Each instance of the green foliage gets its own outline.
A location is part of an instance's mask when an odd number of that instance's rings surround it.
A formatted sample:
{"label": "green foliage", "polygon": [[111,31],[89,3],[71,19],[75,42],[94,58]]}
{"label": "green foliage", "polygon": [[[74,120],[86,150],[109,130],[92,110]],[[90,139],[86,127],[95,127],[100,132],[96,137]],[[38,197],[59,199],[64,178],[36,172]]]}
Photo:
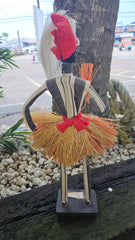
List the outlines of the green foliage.
{"label": "green foliage", "polygon": [[16,145],[15,144],[17,140],[24,141],[22,142],[29,143],[26,139],[26,136],[30,133],[26,131],[17,131],[17,130],[23,122],[25,120],[21,119],[19,121],[5,132],[0,135],[0,146],[5,150],[11,153],[15,152],[17,149]]}
{"label": "green foliage", "polygon": [[4,88],[0,87],[0,98],[1,98],[5,97],[3,95],[3,89]]}
{"label": "green foliage", "polygon": [[4,33],[3,31],[2,36],[8,38],[9,34],[5,32]]}
{"label": "green foliage", "polygon": [[[12,66],[13,66],[18,68],[17,64],[16,66],[14,59],[13,61],[13,55],[11,55],[11,50],[7,48],[4,48],[0,47],[0,71],[1,71],[8,68],[9,66],[12,70]],[[0,85],[0,98],[4,97],[3,94],[3,89]],[[0,44],[2,43],[2,39],[0,36]]]}
{"label": "green foliage", "polygon": [[[13,61],[13,55],[11,54],[11,50],[7,48],[1,48],[0,46],[0,71],[3,69],[7,69],[9,66],[12,70],[12,66],[13,66],[18,68],[17,64],[16,66],[14,59]],[[0,44],[2,43],[2,39],[0,36]]]}
{"label": "green foliage", "polygon": [[[4,150],[6,150],[11,153],[12,153],[17,150],[16,146],[15,145],[16,140],[20,140],[24,142],[28,142],[26,139],[26,134],[27,136],[28,132],[21,132],[17,131],[18,127],[23,123],[23,119],[20,119],[17,123],[10,128],[4,133],[0,135],[0,147],[4,148]],[[4,48],[0,47],[0,71],[8,68],[9,67],[12,69],[13,66],[18,68],[18,67],[13,59],[13,55],[11,54],[11,50],[7,48]],[[0,98],[4,97],[3,94],[3,89],[0,85]],[[9,36],[5,33],[3,33],[3,36],[7,37]],[[0,36],[0,44],[2,43],[2,39]]]}

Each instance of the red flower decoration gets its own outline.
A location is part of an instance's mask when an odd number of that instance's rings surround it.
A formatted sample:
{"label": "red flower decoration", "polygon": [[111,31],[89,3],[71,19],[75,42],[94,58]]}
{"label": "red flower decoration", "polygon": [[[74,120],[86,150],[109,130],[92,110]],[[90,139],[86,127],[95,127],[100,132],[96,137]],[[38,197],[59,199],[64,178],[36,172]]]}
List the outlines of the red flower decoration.
{"label": "red flower decoration", "polygon": [[53,23],[57,28],[58,29],[54,29],[51,33],[54,37],[54,42],[56,46],[52,47],[51,50],[58,60],[61,60],[61,58],[64,60],[68,58],[75,52],[77,43],[76,42],[76,38],[74,33],[66,17],[65,16],[54,13],[52,13],[51,18]]}

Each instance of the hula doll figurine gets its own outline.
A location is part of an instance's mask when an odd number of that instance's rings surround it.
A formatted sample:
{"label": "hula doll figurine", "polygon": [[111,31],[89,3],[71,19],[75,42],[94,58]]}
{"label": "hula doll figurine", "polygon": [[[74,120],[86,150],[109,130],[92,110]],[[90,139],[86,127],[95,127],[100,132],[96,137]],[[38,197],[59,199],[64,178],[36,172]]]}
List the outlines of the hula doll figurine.
{"label": "hula doll figurine", "polygon": [[[85,97],[88,92],[93,97],[101,112],[105,111],[105,105],[89,82],[80,78],[76,77],[72,75],[72,65],[75,61],[76,51],[78,40],[74,32],[74,26],[71,19],[63,15],[52,12],[50,25],[44,27],[40,45],[41,58],[41,62],[46,73],[49,75],[48,72],[51,68],[51,63],[53,66],[54,59],[53,61],[48,58],[50,53],[62,66],[62,72],[59,76],[53,77],[45,82],[27,101],[24,106],[24,115],[29,127],[32,131],[30,135],[35,149],[43,148],[44,154],[52,158],[57,164],[61,165],[61,203],[62,208],[63,207],[69,204],[68,196],[70,195],[67,190],[66,167],[71,165],[73,166],[80,161],[83,160],[84,177],[84,186],[83,199],[81,199],[86,205],[90,205],[91,203],[88,179],[87,170],[87,164],[86,155],[91,156],[91,159],[103,153],[107,148],[111,147],[116,140],[117,131],[114,123],[107,119],[100,118],[89,114],[85,115],[80,113]],[[50,113],[44,112],[30,113],[30,107],[37,98],[47,90],[49,90],[58,107],[61,114],[60,116]]]}

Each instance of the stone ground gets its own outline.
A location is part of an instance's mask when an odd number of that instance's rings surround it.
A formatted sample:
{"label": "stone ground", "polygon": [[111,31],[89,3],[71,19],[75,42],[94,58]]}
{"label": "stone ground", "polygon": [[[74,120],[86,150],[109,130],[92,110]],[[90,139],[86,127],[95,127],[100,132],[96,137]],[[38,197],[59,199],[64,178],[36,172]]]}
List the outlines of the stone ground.
{"label": "stone ground", "polygon": [[[1,151],[0,154],[0,198],[4,198],[24,192],[47,184],[55,181],[60,180],[60,170],[59,166],[46,156],[44,156],[42,150],[37,152],[32,149],[30,145],[22,143],[23,142],[18,142],[17,150],[18,151],[10,155]],[[116,144],[102,155],[95,159],[89,161],[90,168],[95,168],[118,162],[124,161],[135,157],[135,138],[132,138],[132,143],[124,145],[120,144]],[[67,167],[67,176],[78,174],[83,172],[83,166],[81,161],[74,167]],[[7,123],[6,120],[4,125],[3,123],[0,130],[4,132],[7,128]],[[10,115],[9,120],[10,120]]]}

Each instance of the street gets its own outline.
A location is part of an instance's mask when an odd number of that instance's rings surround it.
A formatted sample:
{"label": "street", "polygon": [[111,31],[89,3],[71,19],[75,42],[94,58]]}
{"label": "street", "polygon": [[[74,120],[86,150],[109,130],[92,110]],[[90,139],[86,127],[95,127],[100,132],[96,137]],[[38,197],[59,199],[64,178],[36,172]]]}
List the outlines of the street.
{"label": "street", "polygon": [[118,80],[123,83],[123,84],[126,88],[132,98],[135,100],[135,50],[129,51],[119,51],[118,48],[116,48],[113,50],[113,54],[111,66],[111,71],[110,78]]}
{"label": "street", "polygon": [[[45,74],[42,67],[40,63],[37,62],[37,58],[36,57],[36,62],[32,62],[32,55],[22,55],[24,56],[19,56],[14,58],[16,63],[19,67],[19,69],[15,68],[6,70],[1,72],[0,75],[0,86],[2,86],[4,90],[4,98],[0,98],[0,115],[10,114],[20,112],[22,112],[22,109],[23,105],[27,99],[31,96],[31,94],[45,82],[46,78]],[[51,108],[51,97],[47,94],[43,94],[43,95],[38,101],[38,102],[33,105],[33,109],[40,108],[40,104],[42,102],[44,102],[44,106],[41,107],[43,109],[47,110]]]}
{"label": "street", "polygon": [[[32,62],[32,55],[24,55],[22,56],[15,57],[16,64],[19,66],[19,69],[15,68],[5,70],[0,73],[0,86],[3,86],[4,90],[4,98],[0,98],[0,116],[15,113],[22,112],[22,108],[24,103],[28,98],[37,88],[43,84],[46,79],[46,77],[41,64],[37,62],[37,57],[36,62]],[[130,52],[126,51],[119,51],[118,49],[114,49],[113,54],[111,66],[111,71],[110,78],[114,78],[122,82],[130,94],[135,101],[135,49]],[[48,93],[44,93],[39,99],[37,103],[33,104],[32,110],[39,109],[51,110],[51,106],[52,102],[51,97]]]}

